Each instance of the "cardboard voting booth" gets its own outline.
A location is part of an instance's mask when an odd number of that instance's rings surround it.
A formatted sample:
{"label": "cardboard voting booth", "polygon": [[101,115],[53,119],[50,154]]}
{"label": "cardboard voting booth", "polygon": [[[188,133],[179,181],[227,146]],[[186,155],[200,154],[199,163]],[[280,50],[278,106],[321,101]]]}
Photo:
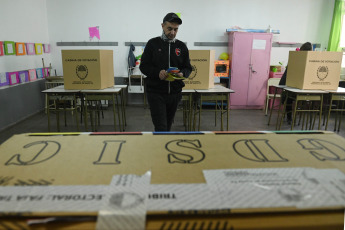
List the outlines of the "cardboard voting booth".
{"label": "cardboard voting booth", "polygon": [[[169,225],[173,229],[189,229],[191,223],[197,229],[204,229],[203,226],[214,226],[210,229],[258,229],[262,230],[275,229],[339,229],[343,228],[345,200],[344,192],[345,152],[345,139],[331,132],[222,132],[163,134],[139,133],[70,133],[48,134],[25,134],[15,135],[0,146],[0,212],[0,229],[42,229],[164,229]],[[107,223],[113,224],[108,228],[104,227]],[[129,224],[125,228],[122,223]]]}
{"label": "cardboard voting booth", "polygon": [[326,52],[312,51],[289,51],[289,61],[287,75],[286,85],[292,87],[302,89],[330,90],[336,90],[339,84],[341,67],[343,52],[332,52],[324,51]]}
{"label": "cardboard voting booth", "polygon": [[114,86],[114,78],[113,55],[113,50],[62,50],[62,58],[64,81],[65,89],[102,89]]}
{"label": "cardboard voting booth", "polygon": [[184,89],[206,89],[213,88],[214,86],[214,71],[215,51],[213,50],[189,50],[189,54],[192,67],[192,71],[188,79],[184,80],[185,85]]}

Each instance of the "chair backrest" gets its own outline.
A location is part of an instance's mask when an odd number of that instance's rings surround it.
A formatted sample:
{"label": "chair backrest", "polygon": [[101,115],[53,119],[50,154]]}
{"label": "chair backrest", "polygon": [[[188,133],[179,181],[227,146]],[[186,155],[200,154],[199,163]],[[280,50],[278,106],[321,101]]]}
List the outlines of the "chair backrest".
{"label": "chair backrest", "polygon": [[278,86],[280,81],[280,78],[270,78],[268,79],[267,88],[267,95],[269,94],[269,90],[270,86]]}

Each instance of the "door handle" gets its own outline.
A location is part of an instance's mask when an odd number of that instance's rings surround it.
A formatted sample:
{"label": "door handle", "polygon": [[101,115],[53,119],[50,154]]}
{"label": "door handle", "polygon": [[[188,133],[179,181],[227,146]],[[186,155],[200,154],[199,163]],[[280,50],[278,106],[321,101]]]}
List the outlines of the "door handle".
{"label": "door handle", "polygon": [[256,73],[256,72],[253,68],[252,64],[249,64],[250,69],[252,73]]}

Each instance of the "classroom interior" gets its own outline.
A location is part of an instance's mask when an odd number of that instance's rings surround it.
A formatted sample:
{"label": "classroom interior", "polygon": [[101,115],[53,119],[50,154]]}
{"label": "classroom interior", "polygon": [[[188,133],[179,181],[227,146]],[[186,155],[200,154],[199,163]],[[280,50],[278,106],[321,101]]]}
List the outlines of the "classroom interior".
{"label": "classroom interior", "polygon": [[[134,163],[118,171],[89,169],[84,175],[68,177],[68,173],[76,175],[75,169],[85,167],[84,162],[77,162],[74,170],[65,165],[50,165],[54,169],[67,170],[60,176],[56,176],[56,182],[44,182],[58,174],[41,166],[32,171],[0,169],[0,185],[14,185],[7,179],[28,173],[32,178],[47,171],[43,185],[106,184],[112,174],[142,173],[148,168],[154,172],[166,170],[160,177],[155,175],[150,179],[156,184],[183,183],[204,183],[205,179],[196,172],[201,169],[235,169],[247,168],[263,170],[258,173],[265,173],[266,168],[274,168],[270,173],[281,172],[279,168],[298,168],[290,175],[302,175],[311,168],[315,169],[315,175],[335,176],[339,180],[330,182],[344,188],[345,134],[345,67],[342,49],[338,43],[337,56],[332,56],[336,71],[331,90],[322,85],[313,92],[297,92],[277,87],[278,82],[295,53],[304,42],[311,42],[314,53],[330,53],[330,37],[333,32],[334,15],[338,0],[273,0],[221,0],[215,1],[200,0],[150,1],[88,0],[2,0],[0,11],[0,44],[2,48],[0,59],[0,157],[0,163],[9,166],[8,155],[22,150],[15,143],[23,144],[26,140],[59,141],[72,149],[61,148],[61,154],[82,151],[88,161],[94,149],[85,145],[110,137],[115,142],[123,138],[122,143],[131,143],[132,148],[123,150],[141,159],[134,149],[137,141],[143,152],[160,152],[157,143],[167,142],[165,150],[169,149],[167,137],[147,135],[140,138],[134,135],[155,133],[146,94],[145,76],[139,71],[140,59],[148,40],[162,34],[161,20],[168,12],[176,12],[183,20],[176,37],[186,44],[191,53],[191,60],[202,59],[192,55],[207,54],[208,69],[205,74],[207,85],[200,88],[193,86],[192,79],[177,110],[169,137],[177,139],[198,139],[203,133],[206,143],[210,142],[214,152],[219,151],[219,161],[188,169],[177,165],[190,164],[196,144],[182,156],[174,156],[167,165],[159,161],[142,159],[143,165]],[[338,200],[338,206],[323,197],[314,208],[317,198],[312,194],[308,204],[306,196],[301,201],[291,195],[293,201],[302,209],[296,212],[289,205],[277,200],[282,206],[281,210],[270,201],[264,204],[255,199],[251,205],[256,208],[251,210],[245,199],[235,205],[235,214],[223,207],[222,211],[201,220],[197,211],[190,217],[177,214],[172,218],[154,212],[147,215],[146,229],[214,229],[203,226],[217,223],[215,229],[263,229],[339,229],[344,223],[345,198]],[[56,110],[59,98],[55,102],[52,95],[44,91],[56,87],[63,87],[67,67],[62,56],[65,50],[111,51],[114,83],[118,93],[87,103],[88,89],[78,89],[78,99],[74,98],[76,104],[67,103],[67,107],[72,107],[73,111]],[[82,219],[71,219],[71,225],[54,220],[51,224],[66,229],[109,229],[117,224],[107,222],[106,215],[98,214],[98,219],[92,214],[85,215]],[[236,161],[229,164],[221,162],[227,151],[227,146],[239,155],[250,160],[250,152],[258,158],[257,151],[263,154],[262,162],[267,161],[267,165],[262,167],[251,162],[247,164]],[[28,221],[13,214],[10,219],[5,215],[0,220],[0,229],[33,229],[27,225]],[[284,112],[284,101],[287,95],[293,95],[294,117],[292,124]],[[292,153],[301,146],[316,158],[317,162]],[[137,58],[136,68],[129,68],[128,60],[131,44],[135,47],[133,53]],[[167,208],[188,207],[204,210],[206,206],[173,205],[167,202]],[[246,138],[248,143],[243,144],[251,151],[243,153],[235,146]],[[264,145],[256,145],[253,140],[262,141],[267,138],[263,153],[259,149]],[[280,153],[289,150],[290,145],[292,160],[288,160]],[[21,161],[18,152],[18,162],[23,165],[29,165],[38,160]],[[276,152],[270,144],[275,141],[282,143]],[[18,72],[17,79],[12,85],[10,73]],[[322,168],[331,168],[340,172],[327,172],[316,171]],[[229,144],[216,140],[216,134],[223,139],[229,138]],[[91,174],[104,173],[105,177],[97,180]],[[80,132],[84,134],[82,141],[74,146]],[[249,65],[246,74],[241,68],[242,64]],[[27,72],[26,80],[19,77],[21,72]],[[303,147],[303,141],[311,137],[310,143]],[[184,170],[191,175],[180,179]],[[330,101],[332,95],[338,98],[338,102]],[[34,71],[35,79],[30,79],[30,71]],[[121,225],[116,229],[129,229],[126,225]],[[40,209],[29,205],[34,213]],[[332,74],[333,68],[328,66],[326,70]],[[318,70],[318,76],[321,80],[323,72]],[[71,211],[62,208],[51,211]],[[205,177],[210,176],[212,172],[204,172]],[[0,188],[0,198],[5,196]],[[39,224],[45,227],[43,218]],[[269,87],[272,78],[275,83]],[[243,219],[250,221],[244,225]],[[230,222],[227,215],[234,219]]]}
{"label": "classroom interior", "polygon": [[[63,76],[63,71],[61,51],[71,49],[104,49],[113,50],[114,77],[116,84],[134,84],[131,91],[129,86],[126,92],[127,104],[131,109],[138,110],[135,114],[147,113],[142,86],[138,92],[136,84],[144,84],[136,79],[129,81],[128,58],[130,43],[135,45],[134,55],[139,58],[144,49],[144,44],[152,37],[160,35],[162,15],[151,14],[145,21],[150,29],[138,26],[142,10],[148,7],[143,3],[137,2],[128,17],[122,10],[130,4],[107,1],[93,5],[93,1],[87,1],[82,4],[65,2],[48,1],[20,2],[22,7],[17,7],[18,14],[15,19],[2,24],[2,31],[7,31],[9,38],[4,36],[2,40],[12,40],[18,43],[37,43],[41,44],[42,53],[38,55],[4,55],[0,64],[0,72],[4,75],[9,72],[43,68],[49,68],[50,76]],[[234,29],[258,29],[272,31],[271,44],[265,65],[276,66],[283,72],[285,67],[288,63],[289,51],[293,51],[303,43],[308,41],[312,43],[314,50],[323,51],[327,49],[333,14],[334,3],[329,1],[309,2],[298,3],[301,7],[294,7],[292,3],[281,2],[283,8],[278,12],[270,2],[258,3],[254,1],[246,1],[239,3],[233,1],[216,4],[207,1],[200,8],[205,14],[212,11],[225,20],[219,20],[215,17],[208,17],[206,21],[195,14],[193,1],[183,6],[174,6],[174,10],[180,14],[183,19],[177,38],[185,42],[190,50],[214,50],[214,60],[220,59],[223,54],[229,54],[229,30]],[[0,125],[0,130],[3,142],[17,132],[47,132],[45,117],[40,123],[41,127],[31,130],[22,125],[29,119],[33,119],[40,114],[45,106],[45,96],[41,91],[45,89],[43,78],[35,82],[27,82],[17,85],[0,87],[2,109]],[[236,83],[241,85],[249,84],[248,88],[237,87],[234,94],[230,96],[230,131],[253,130],[275,130],[275,124],[268,125],[268,117],[265,111],[265,101],[268,75],[264,73],[263,80],[258,81],[253,79]],[[215,83],[232,88],[230,78],[231,69],[220,77],[214,77]],[[6,1],[2,13],[4,18],[10,17],[11,12],[5,10],[17,5],[16,1],[12,2]],[[215,126],[206,126],[208,119],[202,119],[201,131],[221,131]],[[139,126],[132,127],[128,126],[127,131],[153,131],[152,126]],[[250,113],[257,114],[253,120],[244,120],[242,114]],[[292,12],[299,14],[299,18],[285,18]],[[247,97],[254,101],[255,106],[243,101]],[[173,131],[182,131],[186,129],[174,125]],[[27,8],[38,9],[39,14],[29,12]],[[247,122],[252,122],[253,126],[236,126]],[[98,30],[98,36],[92,34],[90,28]],[[75,131],[70,124],[65,131]],[[326,130],[334,131],[334,127],[330,124]],[[243,104],[248,104],[243,106],[237,106],[235,100]],[[143,122],[149,125],[152,120],[148,119]],[[200,23],[204,29],[196,30]],[[69,17],[60,17],[61,12]],[[133,114],[126,113],[130,120]],[[276,110],[271,118],[275,120]],[[206,112],[211,106],[205,106]],[[178,114],[175,123],[179,123]],[[324,121],[321,130],[325,130]],[[172,6],[166,5],[167,11]],[[107,13],[110,8],[113,13]],[[313,20],[319,23],[309,23]],[[276,73],[278,78],[283,76]],[[118,17],[125,19],[118,21]],[[303,128],[297,126],[293,129]],[[341,128],[338,133],[342,135]],[[258,91],[256,85],[260,85]],[[106,126],[107,122],[101,122]],[[135,118],[132,123],[139,119]],[[116,131],[111,129],[105,131]]]}

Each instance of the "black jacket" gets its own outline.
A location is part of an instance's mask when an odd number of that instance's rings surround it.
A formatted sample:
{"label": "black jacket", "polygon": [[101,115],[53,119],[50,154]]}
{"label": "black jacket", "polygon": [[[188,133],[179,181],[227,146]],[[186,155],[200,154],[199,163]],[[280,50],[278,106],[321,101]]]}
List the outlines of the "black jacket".
{"label": "black jacket", "polygon": [[135,67],[136,65],[136,58],[134,54],[135,48],[136,47],[132,44],[130,44],[130,48],[128,56],[128,67]]}
{"label": "black jacket", "polygon": [[[192,68],[190,62],[189,53],[188,49],[184,43],[176,39],[175,42],[166,42],[160,37],[151,38],[147,43],[143,53],[141,59],[140,69],[143,74],[147,76],[146,81],[146,86],[147,92],[162,93],[169,94],[175,94],[181,92],[184,86],[184,82],[181,80],[176,80],[172,82],[161,80],[160,81],[159,74],[161,70],[166,70],[170,67],[177,67],[182,72],[184,77],[187,79],[192,71]],[[169,47],[170,49],[170,59],[169,56]]]}

